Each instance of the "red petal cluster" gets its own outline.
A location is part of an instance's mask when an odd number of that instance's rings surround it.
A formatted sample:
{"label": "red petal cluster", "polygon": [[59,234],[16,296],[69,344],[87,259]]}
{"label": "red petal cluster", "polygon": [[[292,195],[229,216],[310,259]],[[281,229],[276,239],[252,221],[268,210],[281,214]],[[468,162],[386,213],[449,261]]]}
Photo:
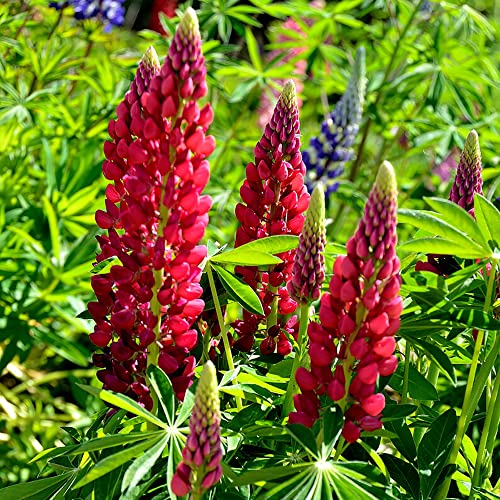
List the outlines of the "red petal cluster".
{"label": "red petal cluster", "polygon": [[101,252],[97,257],[98,262],[111,257],[117,258],[117,264],[111,267],[110,272],[94,276],[91,282],[98,301],[89,304],[89,311],[97,324],[90,340],[105,352],[95,356],[94,361],[100,369],[98,376],[105,388],[130,395],[149,408],[152,404],[144,373],[147,364],[156,363],[171,377],[175,393],[182,399],[193,375],[195,360],[188,352],[197,344],[197,333],[191,326],[203,309],[200,264],[206,255],[206,247],[197,244],[205,232],[211,199],[201,193],[209,178],[209,164],[205,158],[214,150],[214,139],[205,133],[212,120],[213,113],[209,104],[200,109],[196,101],[206,94],[206,72],[196,16],[192,9],[188,9],[179,25],[163,67],[159,68],[152,50],[145,55],[130,90],[117,110],[118,119],[110,122],[108,129],[112,140],[106,143],[104,149],[107,160],[103,163],[103,174],[112,182],[106,190],[106,210],[96,212],[96,223],[108,233],[98,237]]}
{"label": "red petal cluster", "polygon": [[320,414],[319,396],[326,394],[332,401],[337,401],[345,412],[344,438],[349,442],[356,441],[362,429],[369,431],[381,428],[380,416],[385,404],[384,395],[375,392],[378,377],[391,375],[395,370],[398,362],[393,353],[396,345],[394,336],[399,327],[402,302],[399,292],[401,282],[399,260],[395,253],[396,238],[396,182],[392,166],[386,161],[381,167],[365,208],[364,215],[355,234],[347,243],[347,255],[341,255],[335,260],[329,292],[322,296],[319,315],[320,323],[313,322],[309,325],[308,334],[310,341],[309,353],[311,364],[310,370],[299,368],[295,377],[302,393],[295,397],[296,412],[290,414],[290,422],[311,426]]}
{"label": "red petal cluster", "polygon": [[[246,178],[240,190],[242,202],[237,205],[235,212],[240,224],[236,234],[235,247],[268,236],[292,234],[300,235],[305,218],[304,213],[308,206],[310,197],[304,184],[305,168],[300,151],[300,125],[294,84],[291,80],[286,85],[277,103],[272,117],[254,151],[255,161],[248,164],[246,168]],[[242,275],[244,280],[258,292],[264,309],[264,318],[244,311],[243,319],[232,325],[239,337],[234,346],[241,350],[249,351],[253,345],[253,337],[261,321],[270,314],[273,301],[277,301],[277,312],[282,315],[289,315],[295,311],[297,303],[291,299],[286,287],[291,278],[294,250],[278,255],[284,261],[263,274],[255,267],[237,267],[236,271]],[[283,331],[286,326],[272,325],[260,349],[265,354],[273,353],[277,347],[279,354],[285,355],[291,352],[291,345]]]}

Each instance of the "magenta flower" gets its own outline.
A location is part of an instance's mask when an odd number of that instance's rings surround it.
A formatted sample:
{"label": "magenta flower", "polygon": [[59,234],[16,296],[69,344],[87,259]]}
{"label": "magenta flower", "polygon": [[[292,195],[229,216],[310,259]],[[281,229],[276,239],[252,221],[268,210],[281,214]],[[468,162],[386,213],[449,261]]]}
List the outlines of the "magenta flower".
{"label": "magenta flower", "polygon": [[[466,210],[474,217],[474,193],[482,194],[482,166],[478,135],[476,131],[472,130],[468,135],[458,164],[457,171],[449,196],[449,200],[457,204]],[[427,254],[427,262],[420,261],[415,264],[415,271],[428,271],[440,275],[447,276],[460,269],[460,267],[453,257],[448,255]]]}
{"label": "magenta flower", "polygon": [[299,238],[299,243],[295,254],[292,273],[292,278],[287,287],[290,295],[296,302],[306,304],[319,298],[322,284],[325,278],[324,263],[324,257],[323,253],[326,242],[325,215],[325,197],[322,185],[318,183],[312,193],[303,228]]}
{"label": "magenta flower", "polygon": [[[235,247],[257,239],[275,235],[300,235],[304,221],[304,212],[308,206],[310,197],[304,185],[305,168],[300,151],[300,128],[294,83],[290,80],[286,85],[275,108],[273,116],[267,125],[264,134],[255,147],[255,161],[247,165],[246,178],[239,192],[243,202],[236,206],[235,212],[240,224],[236,234]],[[258,292],[264,309],[264,318],[244,311],[243,319],[233,324],[235,331],[239,336],[234,346],[247,352],[253,346],[253,338],[262,320],[269,317],[271,312],[286,315],[295,311],[297,304],[290,297],[286,287],[291,278],[294,250],[278,255],[284,261],[263,274],[255,267],[237,267],[236,271],[242,275],[244,280]],[[282,356],[291,352],[291,345],[279,324],[273,320],[268,326],[268,335],[261,345],[261,351],[265,354],[270,354],[277,348]]]}
{"label": "magenta flower", "polygon": [[455,179],[450,192],[449,199],[468,211],[474,216],[474,193],[482,194],[482,166],[478,135],[476,131],[472,130],[467,137],[459,162]]}
{"label": "magenta flower", "polygon": [[150,49],[144,57],[130,90],[117,110],[118,120],[112,120],[108,128],[112,141],[105,143],[104,176],[114,182],[106,189],[106,210],[96,212],[96,222],[108,234],[98,237],[101,252],[97,257],[98,262],[110,257],[118,258],[109,272],[92,277],[92,284],[98,301],[89,304],[89,311],[97,324],[90,340],[105,352],[94,356],[94,363],[101,369],[97,374],[105,388],[134,397],[149,409],[152,405],[145,377],[147,364],[159,365],[170,377],[176,393],[181,400],[192,379],[195,361],[189,354],[197,342],[197,332],[191,327],[204,307],[200,282],[201,273],[199,265],[206,255],[206,247],[198,245],[207,225],[211,198],[201,194],[209,178],[209,166],[206,158],[214,149],[214,138],[205,134],[214,114],[209,104],[200,109],[196,101],[206,94],[205,68],[196,16],[192,9],[188,9],[179,24],[163,67],[159,69],[154,51]]}
{"label": "magenta flower", "polygon": [[391,375],[398,365],[397,359],[393,354],[396,345],[394,336],[399,327],[402,302],[399,292],[401,280],[399,272],[400,264],[395,252],[397,195],[395,173],[390,163],[384,162],[380,168],[356,233],[347,241],[347,255],[340,255],[335,262],[329,292],[322,296],[318,323],[314,322],[309,325],[308,334],[310,341],[309,353],[311,366],[309,371],[302,367],[297,370],[296,379],[302,393],[294,397],[296,412],[290,414],[290,422],[311,426],[320,415],[320,405],[319,396],[326,394],[332,401],[336,401],[344,412],[345,420],[343,435],[348,442],[354,442],[359,436],[361,429],[371,431],[381,427],[380,417],[385,404],[384,395],[375,392],[378,377]]}
{"label": "magenta flower", "polygon": [[222,468],[221,464],[222,452],[220,441],[220,414],[217,379],[215,367],[211,361],[207,361],[203,369],[196,391],[194,405],[189,423],[190,431],[182,455],[183,459],[179,464],[172,478],[171,487],[175,495],[184,496],[191,492],[200,499],[204,492],[220,481],[222,474]]}

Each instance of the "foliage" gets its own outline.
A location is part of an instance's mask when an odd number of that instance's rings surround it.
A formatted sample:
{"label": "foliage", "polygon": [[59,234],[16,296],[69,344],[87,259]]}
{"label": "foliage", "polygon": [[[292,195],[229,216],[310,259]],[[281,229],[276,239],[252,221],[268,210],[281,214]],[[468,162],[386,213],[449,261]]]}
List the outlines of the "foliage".
{"label": "foliage", "polygon": [[[206,237],[209,255],[204,265],[205,337],[194,353],[198,361],[212,354],[218,373],[222,417],[223,477],[206,498],[415,498],[446,498],[445,484],[453,498],[498,498],[499,490],[497,444],[500,309],[497,278],[500,274],[498,130],[498,58],[493,47],[497,33],[492,3],[341,0],[316,9],[303,0],[239,2],[187,2],[197,9],[207,67],[208,97],[214,109],[213,133],[217,146],[210,158],[211,178],[206,190],[213,200]],[[101,389],[89,360],[94,349],[87,337],[93,327],[85,310],[93,295],[89,277],[97,254],[95,212],[104,208],[103,143],[109,139],[107,127],[131,82],[141,56],[152,43],[163,60],[179,19],[162,19],[168,35],[114,28],[110,33],[96,20],[76,21],[69,12],[52,10],[44,0],[16,1],[1,4],[0,107],[0,481],[5,498],[100,498],[170,498],[171,479],[184,448],[197,383],[190,387],[182,404],[177,401],[168,376],[152,365],[147,372],[159,408],[148,412],[130,398]],[[258,348],[230,356],[231,324],[242,317],[242,310],[262,315],[262,304],[254,290],[235,274],[235,266],[246,264],[266,269],[280,261],[278,256],[297,247],[297,236],[274,236],[233,248],[237,224],[234,214],[247,164],[254,160],[254,147],[263,134],[258,124],[260,95],[292,75],[303,82],[300,113],[302,144],[308,144],[347,86],[357,47],[365,46],[368,81],[364,113],[355,145],[356,156],[339,179],[340,187],[327,204],[326,292],[334,260],[357,225],[378,165],[387,158],[395,167],[399,191],[398,226],[404,308],[397,337],[398,370],[378,383],[385,396],[384,429],[361,433],[360,440],[348,446],[341,435],[343,416],[338,406],[332,406],[312,428],[287,423],[282,411],[295,353],[262,355]],[[449,169],[471,128],[478,132],[483,160],[484,196],[475,196],[475,218],[447,199],[453,177]],[[429,253],[453,256],[455,272],[442,275],[415,270],[415,263]],[[301,49],[291,60],[268,55],[275,49]],[[282,24],[291,17],[308,35],[305,39]],[[297,75],[296,60],[304,60],[305,75]],[[211,329],[220,345],[211,349]]]}

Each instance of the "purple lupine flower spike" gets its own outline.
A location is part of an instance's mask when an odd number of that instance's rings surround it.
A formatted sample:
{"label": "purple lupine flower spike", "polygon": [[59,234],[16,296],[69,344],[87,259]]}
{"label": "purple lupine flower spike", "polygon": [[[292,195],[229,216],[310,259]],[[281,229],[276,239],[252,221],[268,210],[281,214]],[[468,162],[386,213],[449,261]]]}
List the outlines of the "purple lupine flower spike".
{"label": "purple lupine flower spike", "polygon": [[96,18],[102,21],[105,26],[105,30],[110,30],[112,26],[122,26],[124,22],[125,16],[124,0],[71,0],[60,2],[49,2],[49,6],[58,9],[64,8],[71,5],[74,9],[74,15],[75,19],[80,20]]}
{"label": "purple lupine flower spike", "polygon": [[449,200],[454,202],[466,210],[474,217],[474,193],[482,194],[482,170],[481,155],[478,135],[475,130],[471,130],[466,139],[463,151],[460,158],[455,179],[449,196]]}
{"label": "purple lupine flower spike", "polygon": [[183,496],[192,491],[198,498],[220,480],[222,476],[222,468],[221,464],[222,452],[220,441],[220,407],[216,371],[215,367],[211,361],[207,361],[203,369],[195,394],[195,401],[189,424],[190,432],[187,438],[186,444],[182,452],[182,460],[173,476],[171,484],[172,491],[178,496]]}
{"label": "purple lupine flower spike", "polygon": [[318,136],[311,139],[309,147],[303,154],[303,159],[307,169],[306,182],[309,192],[313,190],[315,183],[322,182],[326,187],[326,198],[338,188],[337,177],[343,173],[345,163],[352,160],[354,156],[353,143],[358,132],[361,119],[366,87],[365,68],[365,53],[364,48],[360,47],[357,52],[351,76],[346,91],[336,105],[334,110],[321,125],[321,130]]}
{"label": "purple lupine flower spike", "polygon": [[312,193],[303,228],[299,238],[299,243],[295,255],[292,273],[292,279],[288,284],[288,290],[292,298],[299,303],[306,304],[319,298],[322,284],[325,278],[324,261],[323,253],[326,242],[325,217],[325,197],[322,184],[317,184]]}
{"label": "purple lupine flower spike", "polygon": [[343,435],[348,442],[354,442],[359,436],[362,429],[368,431],[380,428],[382,424],[380,420],[385,401],[383,394],[375,392],[378,377],[393,374],[398,363],[393,353],[396,345],[394,336],[399,327],[402,302],[399,292],[401,281],[399,260],[395,252],[397,238],[396,233],[397,191],[394,170],[390,163],[384,162],[381,166],[365,207],[364,214],[354,235],[346,244],[347,255],[340,255],[335,261],[328,292],[322,296],[318,323],[314,322],[309,325],[308,333],[309,339],[310,370],[299,368],[295,377],[302,393],[294,397],[296,412],[290,414],[289,421],[311,426],[319,416],[320,396],[326,393],[331,400],[337,402],[344,412],[345,419]]}

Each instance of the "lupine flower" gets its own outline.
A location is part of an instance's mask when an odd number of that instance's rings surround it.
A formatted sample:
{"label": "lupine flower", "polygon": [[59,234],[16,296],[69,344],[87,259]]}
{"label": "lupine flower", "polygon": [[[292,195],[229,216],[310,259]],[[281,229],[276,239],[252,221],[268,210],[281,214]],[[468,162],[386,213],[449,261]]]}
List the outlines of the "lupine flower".
{"label": "lupine flower", "polygon": [[322,182],[326,187],[326,198],[337,189],[339,183],[335,180],[343,172],[345,163],[352,160],[354,156],[353,144],[359,129],[361,118],[366,86],[365,69],[365,55],[364,48],[360,47],[357,51],[351,77],[346,90],[333,111],[322,124],[320,135],[312,138],[308,149],[304,151],[303,158],[307,169],[306,182],[309,191],[311,192],[317,182]]}
{"label": "lupine flower", "polygon": [[306,304],[319,298],[322,284],[325,278],[324,265],[324,257],[323,253],[326,242],[325,217],[325,198],[323,188],[321,184],[317,184],[312,193],[303,228],[299,238],[299,243],[295,255],[292,273],[292,278],[287,287],[290,295],[296,302]]}
{"label": "lupine flower", "polygon": [[206,247],[198,245],[207,225],[211,198],[200,194],[209,179],[209,165],[205,158],[214,150],[214,139],[205,133],[214,116],[209,103],[199,110],[197,102],[207,91],[205,79],[206,72],[196,16],[192,9],[188,9],[179,24],[163,67],[159,70],[154,52],[150,49],[144,57],[131,88],[117,109],[117,119],[110,122],[108,129],[112,140],[105,143],[104,149],[107,160],[103,164],[104,177],[114,182],[106,188],[106,210],[96,212],[96,223],[108,233],[97,238],[101,249],[96,262],[112,257],[118,258],[109,272],[92,277],[92,285],[98,300],[89,304],[89,311],[97,324],[90,340],[105,352],[94,356],[94,362],[101,369],[97,374],[105,388],[134,397],[149,409],[152,404],[145,378],[146,364],[158,364],[170,377],[177,396],[181,399],[192,380],[195,358],[189,354],[197,342],[197,332],[191,327],[203,308],[200,264],[206,255]]}
{"label": "lupine flower", "polygon": [[[466,210],[474,217],[474,193],[482,194],[482,166],[478,135],[476,131],[472,130],[468,135],[462,152],[460,157],[456,175],[450,192],[449,199]],[[428,271],[440,275],[447,276],[460,269],[460,267],[453,257],[448,255],[428,254],[426,263],[421,261],[416,263],[415,270],[420,271]]]}
{"label": "lupine flower", "polygon": [[[267,236],[288,234],[300,235],[304,220],[304,212],[308,206],[310,197],[304,185],[305,168],[300,151],[300,128],[294,83],[289,81],[282,92],[270,121],[266,126],[264,134],[255,147],[255,161],[248,164],[246,168],[246,178],[239,192],[243,202],[236,206],[235,212],[240,224],[236,234],[235,247]],[[293,313],[298,305],[290,297],[285,285],[290,281],[294,252],[290,251],[279,255],[283,262],[263,274],[255,267],[237,267],[236,271],[242,275],[244,280],[258,292],[264,309],[264,317],[259,317],[244,310],[243,319],[232,324],[239,338],[234,344],[239,350],[249,351],[253,344],[253,337],[261,321],[271,313],[273,301],[277,301],[277,313],[285,315]],[[261,345],[261,351],[265,354],[271,354],[277,347],[280,354],[285,355],[291,352],[291,345],[279,324],[269,325],[268,334]]]}
{"label": "lupine flower", "polygon": [[456,176],[449,195],[449,200],[454,202],[466,210],[474,217],[474,193],[483,194],[482,187],[483,182],[482,177],[482,167],[478,133],[473,129],[468,135],[458,164]]}
{"label": "lupine flower", "polygon": [[70,0],[63,2],[50,2],[49,6],[53,7],[59,10],[68,6],[72,6],[74,9],[74,17],[78,20],[90,19],[95,18],[101,20],[105,25],[107,29],[110,29],[112,25],[117,26],[122,26],[124,21],[125,11],[123,4],[124,0]]}
{"label": "lupine flower", "polygon": [[211,361],[207,361],[203,369],[195,394],[195,401],[189,424],[190,431],[184,448],[182,452],[182,460],[179,464],[172,478],[171,487],[174,494],[178,496],[186,496],[191,490],[197,499],[220,480],[222,476],[222,468],[221,464],[222,452],[220,441],[220,414],[217,379],[215,367]]}
{"label": "lupine flower", "polygon": [[326,394],[332,401],[336,401],[344,411],[345,420],[343,435],[348,442],[354,442],[359,436],[361,429],[371,431],[381,427],[380,417],[385,404],[384,394],[375,392],[378,377],[391,375],[396,369],[398,362],[393,353],[396,345],[394,336],[399,327],[402,302],[399,292],[401,282],[399,260],[395,253],[397,196],[395,173],[390,163],[384,162],[380,168],[357,230],[346,244],[347,255],[338,256],[334,263],[333,274],[329,287],[330,292],[322,295],[318,322],[309,324],[308,334],[310,341],[309,353],[311,366],[309,371],[302,367],[297,370],[296,379],[302,393],[294,397],[296,412],[290,414],[289,421],[311,426],[320,415],[320,396]]}

